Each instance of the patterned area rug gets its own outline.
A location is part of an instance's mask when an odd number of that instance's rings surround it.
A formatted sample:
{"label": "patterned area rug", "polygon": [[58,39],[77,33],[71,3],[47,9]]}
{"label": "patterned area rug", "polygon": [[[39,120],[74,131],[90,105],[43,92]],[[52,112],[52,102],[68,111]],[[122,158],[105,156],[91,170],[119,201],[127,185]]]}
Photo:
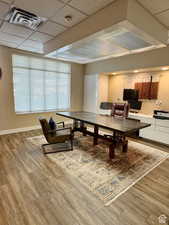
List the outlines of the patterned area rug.
{"label": "patterned area rug", "polygon": [[[127,190],[132,186],[153,169],[165,160],[168,156],[168,154],[157,149],[135,142],[129,141],[129,148],[128,153],[123,153],[119,148],[116,152],[116,157],[113,161],[108,163],[108,144],[101,142],[96,146],[92,146],[92,137],[76,136],[74,151],[57,153],[51,155],[47,155],[48,158],[64,169],[65,172],[75,177],[89,189],[95,196],[103,201],[105,205],[109,205],[111,203],[119,196]],[[41,144],[46,142],[43,136],[37,136],[35,137],[27,138],[27,141],[31,142],[33,145],[38,146],[38,151]],[[58,146],[54,146],[51,148],[55,148]]]}

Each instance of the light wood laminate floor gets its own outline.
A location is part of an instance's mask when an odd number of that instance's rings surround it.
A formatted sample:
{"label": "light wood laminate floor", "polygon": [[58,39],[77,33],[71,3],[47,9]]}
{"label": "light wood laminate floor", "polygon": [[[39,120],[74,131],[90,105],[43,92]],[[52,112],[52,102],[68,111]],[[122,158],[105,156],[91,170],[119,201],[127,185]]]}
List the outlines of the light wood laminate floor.
{"label": "light wood laminate floor", "polygon": [[[0,225],[136,225],[157,224],[157,218],[162,214],[169,216],[169,160],[167,160],[151,172],[135,185],[122,195],[108,207],[105,207],[102,202],[96,199],[91,192],[90,192],[74,178],[70,177],[63,172],[57,165],[53,163],[36,148],[24,141],[24,138],[39,135],[40,131],[33,131],[1,136],[0,137]],[[168,147],[158,147],[162,150],[169,151]]]}

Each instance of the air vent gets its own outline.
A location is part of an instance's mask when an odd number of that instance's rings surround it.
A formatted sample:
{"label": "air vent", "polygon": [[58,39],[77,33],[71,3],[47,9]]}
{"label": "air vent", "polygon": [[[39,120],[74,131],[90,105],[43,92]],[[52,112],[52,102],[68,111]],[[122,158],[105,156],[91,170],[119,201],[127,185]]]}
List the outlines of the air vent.
{"label": "air vent", "polygon": [[14,7],[12,7],[8,15],[8,22],[10,23],[19,25],[24,26],[26,27],[34,30],[45,21],[46,21],[46,18],[43,18],[39,17],[36,15],[24,10]]}

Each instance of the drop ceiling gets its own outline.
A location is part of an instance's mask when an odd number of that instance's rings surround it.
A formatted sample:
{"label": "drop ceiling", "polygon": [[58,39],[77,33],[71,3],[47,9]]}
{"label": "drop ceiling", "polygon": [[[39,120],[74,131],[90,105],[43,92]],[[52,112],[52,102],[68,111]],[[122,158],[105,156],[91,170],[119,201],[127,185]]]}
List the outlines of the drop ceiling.
{"label": "drop ceiling", "polygon": [[48,57],[57,58],[57,59],[69,61],[84,64],[109,58],[116,57],[139,52],[145,51],[156,48],[163,47],[165,46],[157,41],[146,38],[144,36],[130,28],[128,22],[122,22],[102,31],[76,42],[67,46],[54,51],[49,54],[48,53]]}
{"label": "drop ceiling", "polygon": [[64,32],[51,41],[49,41],[44,45],[44,49],[48,57],[80,63],[88,63],[113,57],[117,57],[121,56],[150,50],[166,46],[168,42],[168,30],[162,25],[135,0],[117,0],[97,13],[93,15],[86,20],[80,23],[75,27],[73,27],[69,30]]}
{"label": "drop ceiling", "polygon": [[[118,0],[66,0],[19,0],[0,0],[0,21],[1,25],[0,32],[0,45],[2,45],[25,50],[39,53],[44,54],[44,45],[45,45],[61,34],[77,26],[82,22],[90,18],[97,12],[104,8],[108,5],[113,3]],[[78,42],[74,44],[75,48],[65,53],[65,59],[70,58],[77,54],[82,55],[82,62],[90,52],[92,58],[91,61],[94,61],[101,57],[104,58],[108,57],[107,55],[111,56],[111,48],[117,56],[121,54],[127,54],[124,50],[126,49],[124,45],[126,41],[127,46],[133,45],[133,34],[126,32],[124,41],[124,35],[118,36],[118,40],[115,41],[108,38],[104,41],[101,37],[91,37],[88,39],[81,41],[85,43],[85,49],[82,54],[82,43]],[[19,26],[7,23],[5,18],[6,14],[10,8],[12,3],[17,7],[27,10],[38,15],[39,16],[47,18],[46,22],[36,30],[30,30],[26,28]],[[157,20],[167,28],[169,29],[169,0],[163,0],[162,1],[156,0],[138,0],[142,6],[146,8]],[[72,15],[72,21],[69,23],[64,20],[65,15]],[[141,42],[142,42],[142,46],[145,44],[148,50],[149,46],[149,43],[144,44],[144,38]],[[132,53],[133,49],[133,46],[131,46],[127,53]],[[95,49],[91,54],[91,49]],[[95,44],[95,38],[98,40]],[[91,43],[88,43],[89,39],[91,40]],[[123,44],[121,47],[121,42]]]}

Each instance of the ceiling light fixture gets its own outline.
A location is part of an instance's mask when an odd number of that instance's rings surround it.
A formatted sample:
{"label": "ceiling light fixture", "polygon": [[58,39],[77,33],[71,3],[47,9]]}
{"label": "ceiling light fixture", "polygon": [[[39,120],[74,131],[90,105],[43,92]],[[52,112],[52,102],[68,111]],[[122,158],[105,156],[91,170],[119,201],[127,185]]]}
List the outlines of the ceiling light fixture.
{"label": "ceiling light fixture", "polygon": [[165,71],[169,69],[168,67],[163,67],[162,70]]}
{"label": "ceiling light fixture", "polygon": [[134,73],[138,73],[139,71],[138,70],[134,70]]}

